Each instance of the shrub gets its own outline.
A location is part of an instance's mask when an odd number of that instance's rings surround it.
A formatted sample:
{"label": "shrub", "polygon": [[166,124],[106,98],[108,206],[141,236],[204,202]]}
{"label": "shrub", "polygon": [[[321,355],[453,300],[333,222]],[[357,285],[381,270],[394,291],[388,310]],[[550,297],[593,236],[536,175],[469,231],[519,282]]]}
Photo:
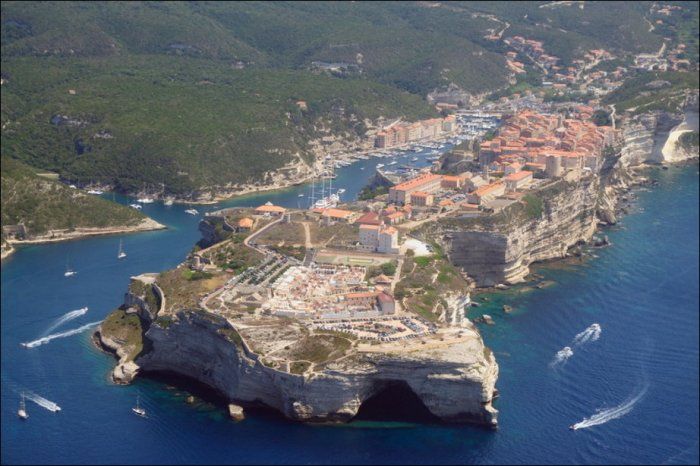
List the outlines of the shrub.
{"label": "shrub", "polygon": [[523,201],[525,202],[525,211],[528,217],[534,219],[541,217],[543,210],[543,201],[538,197],[532,194],[528,194],[523,197]]}

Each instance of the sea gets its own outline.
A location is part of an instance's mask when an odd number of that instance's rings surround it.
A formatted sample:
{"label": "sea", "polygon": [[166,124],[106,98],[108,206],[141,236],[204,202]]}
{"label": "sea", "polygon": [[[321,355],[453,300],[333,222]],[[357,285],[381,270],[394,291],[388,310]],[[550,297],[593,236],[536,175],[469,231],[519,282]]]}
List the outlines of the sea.
{"label": "sea", "polygon": [[[495,406],[500,412],[497,432],[467,425],[450,425],[413,420],[411,403],[384,414],[343,425],[323,426],[293,423],[270,411],[253,411],[239,424],[228,419],[222,402],[195,387],[165,379],[140,378],[131,386],[116,386],[109,379],[116,360],[94,347],[90,337],[95,324],[121,304],[131,275],[167,270],[182,261],[200,236],[196,228],[201,217],[185,214],[186,205],[145,204],[143,212],[169,227],[165,230],[24,247],[2,263],[1,360],[1,460],[2,464],[71,463],[79,464],[260,463],[349,464],[353,463],[486,464],[502,463],[699,464],[699,456],[698,165],[650,171],[658,186],[636,190],[632,211],[606,232],[612,245],[589,250],[581,263],[549,263],[536,266],[537,282],[552,281],[542,290],[528,284],[473,299],[482,305],[468,309],[468,318],[491,314],[496,325],[479,324],[486,344],[495,352],[500,368]],[[308,184],[278,191],[247,196],[209,206],[196,206],[200,213],[230,206],[254,206],[268,201],[288,207],[306,207]],[[353,199],[383,159],[371,158],[337,170],[336,187],[346,189],[341,199]],[[19,420],[17,412],[22,392],[27,398],[28,421]],[[148,414],[144,419],[131,413],[137,397]],[[117,260],[120,239],[128,256]],[[78,273],[64,278],[67,265]],[[116,201],[127,204],[134,201],[117,195]],[[193,404],[186,401],[191,392],[197,395]],[[423,152],[418,163],[428,165]],[[505,314],[503,303],[514,308]]]}

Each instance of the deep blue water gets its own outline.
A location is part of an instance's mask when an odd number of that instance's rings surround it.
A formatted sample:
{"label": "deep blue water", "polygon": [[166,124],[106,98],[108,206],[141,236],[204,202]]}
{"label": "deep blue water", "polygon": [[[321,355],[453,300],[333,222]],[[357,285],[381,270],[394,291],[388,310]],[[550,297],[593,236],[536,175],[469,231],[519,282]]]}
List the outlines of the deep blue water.
{"label": "deep blue water", "polygon": [[[2,264],[2,334],[1,463],[261,463],[699,463],[698,334],[698,166],[653,172],[661,184],[651,192],[640,192],[636,209],[608,234],[614,246],[593,251],[598,256],[581,265],[539,269],[540,273],[557,282],[552,287],[520,294],[514,289],[494,297],[476,312],[492,314],[497,325],[483,328],[484,340],[496,353],[500,367],[499,388],[500,431],[492,432],[468,426],[362,423],[333,427],[308,426],[292,423],[270,414],[254,414],[238,425],[228,420],[221,410],[207,404],[186,405],[183,393],[156,381],[140,379],[129,387],[114,386],[107,378],[115,360],[94,348],[86,332],[27,349],[18,344],[40,338],[53,321],[68,311],[89,305],[89,312],[51,332],[56,333],[99,320],[121,303],[130,275],[168,269],[181,261],[198,238],[197,219],[184,213],[184,206],[146,205],[143,211],[169,226],[169,230],[23,248]],[[345,200],[355,196],[380,159],[372,159],[339,170],[337,186],[346,188]],[[622,405],[637,395],[638,400],[627,413],[606,423],[571,432],[567,426],[609,408]],[[54,414],[28,401],[29,421],[23,422],[16,417],[20,391],[29,389],[62,406],[62,411]],[[295,208],[304,186],[270,194],[241,198],[222,205],[254,205],[267,200]],[[599,340],[573,347],[571,340],[594,322],[603,327]],[[557,351],[568,345],[575,352],[564,365],[548,367]],[[141,419],[130,412],[138,391],[150,418]],[[79,274],[71,279],[63,278],[67,258]],[[120,237],[129,256],[123,262],[116,259]],[[516,310],[508,316],[499,309],[506,302]]]}

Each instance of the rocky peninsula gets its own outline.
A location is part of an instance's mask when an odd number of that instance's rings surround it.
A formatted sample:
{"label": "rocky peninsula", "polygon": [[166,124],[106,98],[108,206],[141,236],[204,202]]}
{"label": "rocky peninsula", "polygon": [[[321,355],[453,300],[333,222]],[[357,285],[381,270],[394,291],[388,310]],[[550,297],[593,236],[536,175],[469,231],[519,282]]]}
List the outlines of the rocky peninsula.
{"label": "rocky peninsula", "polygon": [[[593,170],[576,167],[554,176],[538,178],[527,190],[512,189],[498,203],[485,200],[475,213],[473,204],[445,209],[414,208],[411,221],[389,228],[375,227],[388,235],[407,234],[432,246],[426,255],[403,247],[386,254],[358,253],[357,235],[364,241],[355,219],[373,212],[393,219],[407,211],[391,206],[385,195],[338,209],[291,210],[269,205],[253,209],[228,209],[208,215],[199,226],[204,238],[184,263],[170,271],[133,277],[123,305],[106,319],[95,335],[102,346],[116,353],[120,360],[112,375],[115,383],[129,383],[140,374],[167,372],[196,379],[222,394],[233,405],[230,410],[237,419],[244,417],[240,407],[264,405],[300,422],[345,422],[353,419],[365,402],[399,384],[414,394],[431,414],[444,421],[471,422],[496,428],[498,411],[493,407],[499,365],[465,312],[470,288],[501,287],[524,281],[532,263],[574,255],[573,248],[592,241],[598,227],[617,223],[620,200],[631,186],[649,181],[642,171],[656,161],[654,147],[667,145],[669,134],[682,120],[663,125],[663,118],[626,118],[620,136],[594,154]],[[458,183],[457,176],[426,174],[418,180],[446,198],[458,198],[450,183]],[[647,156],[642,156],[633,148],[641,143]],[[554,119],[526,114],[520,118]],[[610,130],[587,129],[604,135]],[[644,135],[636,127],[646,124]],[[394,186],[388,196],[397,195]]]}

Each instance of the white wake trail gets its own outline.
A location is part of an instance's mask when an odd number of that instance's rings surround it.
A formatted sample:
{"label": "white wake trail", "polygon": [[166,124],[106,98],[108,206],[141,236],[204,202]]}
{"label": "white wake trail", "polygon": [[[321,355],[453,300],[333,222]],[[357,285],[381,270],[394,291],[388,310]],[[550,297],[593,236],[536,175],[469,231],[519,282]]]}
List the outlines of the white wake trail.
{"label": "white wake trail", "polygon": [[60,406],[53,402],[46,399],[35,393],[31,392],[25,392],[25,396],[32,401],[33,401],[40,406],[52,412],[56,412],[61,410]]}
{"label": "white wake trail", "polygon": [[574,354],[572,349],[567,346],[557,352],[554,358],[550,363],[550,367],[554,368],[555,367],[563,364]]}
{"label": "white wake trail", "polygon": [[97,325],[101,322],[97,321],[82,326],[78,328],[55,334],[44,337],[27,343],[21,343],[24,347],[28,348],[32,348],[38,346],[48,343],[54,339],[66,337],[81,333],[88,329]]}
{"label": "white wake trail", "polygon": [[59,318],[43,333],[44,337],[61,325],[80,316],[84,315],[88,311],[88,307],[84,307],[79,309],[71,311],[65,314]]}
{"label": "white wake trail", "polygon": [[592,342],[598,340],[601,334],[602,330],[600,324],[594,323],[583,331],[575,336],[574,341],[574,345],[580,345],[587,342]]}
{"label": "white wake trail", "polygon": [[645,394],[648,388],[647,384],[639,393],[616,407],[603,410],[592,416],[577,423],[572,426],[574,430],[587,428],[606,423],[611,420],[619,418],[630,412],[633,408],[642,398]]}

